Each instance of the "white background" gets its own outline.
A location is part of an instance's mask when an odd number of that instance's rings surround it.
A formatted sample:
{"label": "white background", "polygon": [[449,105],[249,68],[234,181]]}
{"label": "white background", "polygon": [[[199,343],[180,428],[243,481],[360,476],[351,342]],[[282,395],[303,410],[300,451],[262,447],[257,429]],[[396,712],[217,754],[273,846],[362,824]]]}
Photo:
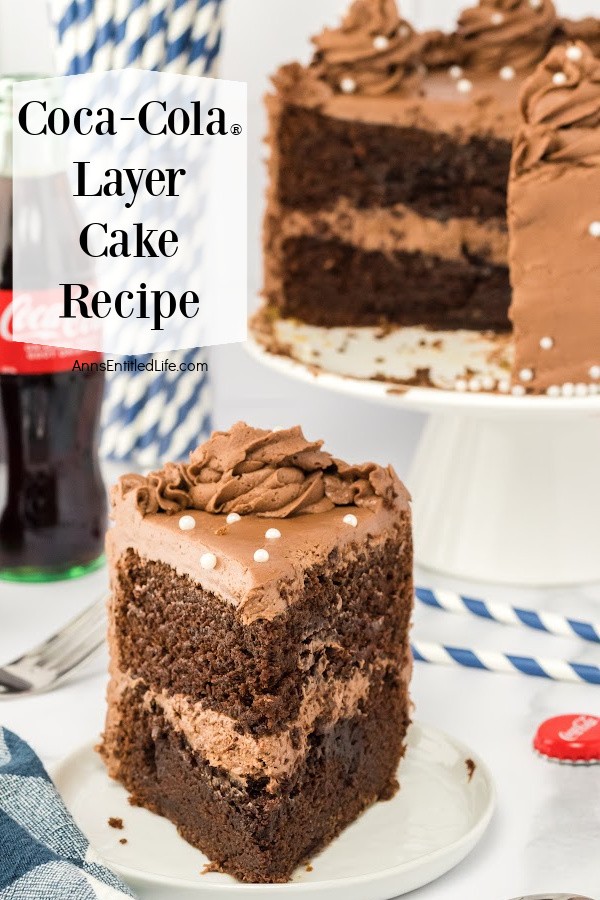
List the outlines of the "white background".
{"label": "white background", "polygon": [[[600,688],[553,684],[533,679],[417,665],[413,687],[418,718],[455,734],[488,761],[498,783],[499,807],[490,831],[476,852],[454,872],[414,895],[423,900],[504,900],[527,893],[571,891],[600,899],[600,816],[600,769],[557,767],[534,757],[530,741],[537,725],[548,716],[572,712],[600,713]],[[304,421],[311,436],[326,436],[333,450],[354,459],[371,457],[395,463],[404,475],[422,423],[421,416],[378,408],[276,378],[246,359],[243,348],[230,348],[214,355],[214,370],[217,381],[217,422],[221,426],[242,415],[257,424]],[[345,0],[229,0],[228,31],[222,69],[223,76],[248,80],[252,129],[250,137],[251,292],[259,286],[259,221],[263,187],[259,140],[264,128],[260,99],[267,86],[267,75],[277,64],[306,52],[306,37],[343,8]],[[84,742],[94,740],[102,727],[105,662],[100,660],[86,678],[51,694],[1,705],[0,720],[32,743],[49,764]],[[101,591],[105,576],[101,572],[84,581],[44,588],[0,585],[0,661],[5,661],[46,634]],[[596,647],[428,610],[417,610],[415,636],[450,644],[599,662]],[[0,0],[0,71],[46,71],[52,66],[44,0]],[[565,611],[582,618],[600,617],[598,588],[528,592],[485,588],[488,597]],[[453,0],[429,3],[430,18],[448,23],[459,4]],[[562,9],[572,15],[600,11],[600,0],[567,0]],[[171,900],[171,893],[162,889],[151,900]]]}

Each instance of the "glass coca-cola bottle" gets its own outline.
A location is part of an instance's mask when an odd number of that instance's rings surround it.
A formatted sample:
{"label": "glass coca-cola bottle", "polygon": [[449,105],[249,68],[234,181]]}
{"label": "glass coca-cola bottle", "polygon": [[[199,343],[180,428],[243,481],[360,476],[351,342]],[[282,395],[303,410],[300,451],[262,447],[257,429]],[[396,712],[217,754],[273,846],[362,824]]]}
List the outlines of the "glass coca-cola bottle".
{"label": "glass coca-cola bottle", "polygon": [[[77,221],[66,175],[52,159],[37,159],[30,178],[20,185],[18,208],[13,210],[12,171],[12,88],[15,78],[0,78],[0,579],[18,581],[42,581],[78,576],[96,567],[102,558],[106,513],[106,494],[100,472],[97,451],[98,430],[103,391],[103,373],[94,365],[85,371],[73,370],[74,362],[100,363],[100,354],[12,341],[13,320],[16,315],[34,320],[53,285],[38,283],[37,271],[68,271],[68,261],[64,259],[70,230],[76,229]],[[13,300],[13,217],[18,224],[21,253],[25,239],[27,258],[42,254],[44,265],[31,265],[31,283],[18,285],[27,291],[16,306]]]}

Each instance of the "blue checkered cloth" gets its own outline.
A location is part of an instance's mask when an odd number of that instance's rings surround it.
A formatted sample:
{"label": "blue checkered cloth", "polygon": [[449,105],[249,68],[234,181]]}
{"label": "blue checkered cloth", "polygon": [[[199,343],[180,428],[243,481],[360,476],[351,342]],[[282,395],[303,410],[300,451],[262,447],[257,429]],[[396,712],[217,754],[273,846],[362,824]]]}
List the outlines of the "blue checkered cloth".
{"label": "blue checkered cloth", "polygon": [[88,841],[72,819],[38,757],[26,743],[13,733],[0,727],[0,900],[119,900],[135,896],[117,877],[98,860]]}

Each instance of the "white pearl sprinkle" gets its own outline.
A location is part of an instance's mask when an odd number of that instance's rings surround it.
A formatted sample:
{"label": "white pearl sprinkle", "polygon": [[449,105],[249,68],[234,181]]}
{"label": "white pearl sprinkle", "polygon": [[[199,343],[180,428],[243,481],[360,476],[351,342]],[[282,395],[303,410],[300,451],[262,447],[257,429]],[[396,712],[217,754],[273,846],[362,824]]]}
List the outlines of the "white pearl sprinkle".
{"label": "white pearl sprinkle", "polygon": [[269,528],[265,534],[265,538],[269,540],[276,540],[281,538],[281,533],[278,529],[274,528]]}
{"label": "white pearl sprinkle", "polygon": [[515,70],[511,65],[506,65],[500,69],[499,75],[501,79],[505,81],[509,81],[514,79],[516,74]]}
{"label": "white pearl sprinkle", "polygon": [[481,380],[477,377],[473,377],[469,380],[468,387],[471,392],[477,392],[481,391],[482,387]]}
{"label": "white pearl sprinkle", "polygon": [[522,381],[527,383],[532,381],[534,377],[534,373],[532,369],[528,368],[523,368],[519,373],[519,379]]}
{"label": "white pearl sprinkle", "polygon": [[179,520],[179,528],[183,531],[190,531],[194,529],[196,524],[194,518],[190,515],[183,515]]}
{"label": "white pearl sprinkle", "polygon": [[530,6],[534,9],[539,9],[541,8],[543,4],[543,0],[529,0],[529,2]]}
{"label": "white pearl sprinkle", "polygon": [[286,426],[282,425],[277,425],[272,428],[273,433],[274,432],[280,432],[286,430]]}
{"label": "white pearl sprinkle", "polygon": [[511,387],[511,382],[507,379],[501,379],[498,383],[498,391],[501,393],[506,394],[510,393]]}
{"label": "white pearl sprinkle", "polygon": [[596,238],[600,238],[600,221],[596,220],[591,223],[588,229],[590,236]]}
{"label": "white pearl sprinkle", "polygon": [[568,47],[566,51],[566,55],[569,60],[576,62],[581,60],[583,56],[583,52],[581,48],[574,44]]}
{"label": "white pearl sprinkle", "polygon": [[546,393],[549,397],[555,398],[561,396],[561,388],[557,385],[553,385],[547,388]]}
{"label": "white pearl sprinkle", "polygon": [[549,350],[553,349],[554,345],[554,339],[549,336],[545,336],[540,339],[539,345],[542,350]]}
{"label": "white pearl sprinkle", "polygon": [[472,89],[473,86],[471,81],[466,78],[461,78],[457,83],[457,90],[461,93],[469,93]]}
{"label": "white pearl sprinkle", "polygon": [[468,384],[466,380],[462,379],[457,379],[455,382],[455,389],[459,392],[466,392],[468,388]]}
{"label": "white pearl sprinkle", "polygon": [[463,68],[458,65],[452,65],[449,70],[449,74],[453,79],[457,80],[461,78],[463,74]]}
{"label": "white pearl sprinkle", "polygon": [[589,370],[589,377],[594,380],[600,380],[600,365],[593,365]]}
{"label": "white pearl sprinkle", "polygon": [[572,397],[575,392],[575,384],[567,382],[561,386],[561,392],[562,396],[567,397]]}
{"label": "white pearl sprinkle", "polygon": [[588,385],[584,383],[577,383],[575,386],[575,396],[580,397],[586,397],[588,394]]}
{"label": "white pearl sprinkle", "polygon": [[373,40],[373,46],[375,50],[382,51],[388,49],[389,45],[389,41],[387,37],[383,35],[377,35]]}
{"label": "white pearl sprinkle", "polygon": [[485,391],[492,391],[496,386],[496,379],[490,375],[485,375],[482,380],[482,386]]}
{"label": "white pearl sprinkle", "polygon": [[343,93],[350,94],[355,92],[357,87],[356,81],[349,77],[344,77],[340,83],[340,87]]}
{"label": "white pearl sprinkle", "polygon": [[566,84],[568,79],[566,74],[562,71],[558,71],[553,74],[552,79],[553,83],[557,86],[562,86]]}
{"label": "white pearl sprinkle", "polygon": [[226,523],[230,525],[238,522],[241,520],[241,516],[239,514],[235,513],[231,513],[227,515],[226,519]]}
{"label": "white pearl sprinkle", "polygon": [[255,562],[259,563],[263,563],[269,561],[269,554],[267,550],[263,549],[257,549],[254,553],[253,557]]}
{"label": "white pearl sprinkle", "polygon": [[501,25],[504,21],[504,15],[500,12],[495,12],[491,15],[490,20],[493,25]]}
{"label": "white pearl sprinkle", "polygon": [[514,385],[511,390],[512,395],[521,397],[526,395],[526,388],[522,385]]}
{"label": "white pearl sprinkle", "polygon": [[200,558],[200,564],[203,569],[208,570],[212,570],[216,568],[217,562],[217,557],[212,552],[207,552],[202,554]]}
{"label": "white pearl sprinkle", "polygon": [[343,523],[352,527],[357,527],[358,521],[357,517],[353,514],[346,514],[343,519]]}

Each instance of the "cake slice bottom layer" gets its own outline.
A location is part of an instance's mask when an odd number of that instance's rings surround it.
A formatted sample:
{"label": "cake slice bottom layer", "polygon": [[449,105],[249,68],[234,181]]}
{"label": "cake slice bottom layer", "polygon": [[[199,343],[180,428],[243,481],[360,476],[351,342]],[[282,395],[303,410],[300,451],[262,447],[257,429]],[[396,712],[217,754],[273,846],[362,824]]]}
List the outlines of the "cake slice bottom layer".
{"label": "cake slice bottom layer", "polygon": [[232,780],[225,771],[212,767],[192,750],[183,734],[172,729],[158,708],[149,708],[143,699],[147,689],[142,683],[124,692],[119,701],[119,726],[101,748],[111,775],[121,781],[130,792],[132,802],[169,818],[188,842],[202,850],[220,870],[247,882],[271,883],[288,881],[295,868],[325,846],[374,801],[391,798],[397,789],[396,775],[409,723],[409,703],[407,686],[398,672],[389,672],[372,684],[369,694],[352,718],[341,720],[332,727],[315,727],[304,760],[291,776],[281,781],[277,791],[267,790],[267,779]]}

